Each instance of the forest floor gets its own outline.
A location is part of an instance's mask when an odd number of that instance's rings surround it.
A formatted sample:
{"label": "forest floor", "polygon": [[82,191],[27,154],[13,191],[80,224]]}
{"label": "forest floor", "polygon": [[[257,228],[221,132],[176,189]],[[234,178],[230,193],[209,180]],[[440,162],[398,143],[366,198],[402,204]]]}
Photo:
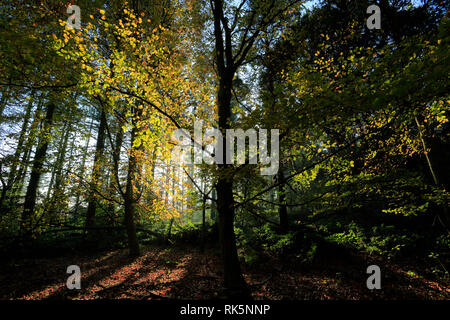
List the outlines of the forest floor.
{"label": "forest floor", "polygon": [[[223,290],[221,286],[221,264],[218,249],[207,249],[203,254],[196,248],[188,246],[178,247],[152,246],[144,247],[142,256],[136,259],[127,258],[127,250],[117,250],[107,251],[93,255],[73,255],[50,258],[30,259],[21,258],[0,263],[0,299],[6,300],[13,299],[35,300],[46,299],[136,299],[140,300],[168,298],[183,299],[204,299],[219,298]],[[295,264],[273,260],[251,267],[243,265],[244,276],[251,289],[253,299],[286,299],[293,300],[316,299],[450,299],[450,286],[448,282],[425,275],[416,264],[407,264],[399,265],[377,258],[360,256],[358,261],[326,261],[306,267],[300,267]],[[366,286],[366,269],[369,264],[379,264],[382,274],[382,290],[369,290]],[[81,270],[81,290],[70,290],[66,288],[67,275],[66,270],[69,265],[79,265]]]}

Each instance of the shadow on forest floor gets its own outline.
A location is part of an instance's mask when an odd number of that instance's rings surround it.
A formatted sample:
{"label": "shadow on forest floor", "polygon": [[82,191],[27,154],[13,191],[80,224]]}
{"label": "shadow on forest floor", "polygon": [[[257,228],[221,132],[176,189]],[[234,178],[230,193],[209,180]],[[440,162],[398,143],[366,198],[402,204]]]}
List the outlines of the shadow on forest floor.
{"label": "shadow on forest floor", "polygon": [[[194,247],[180,247],[172,248],[156,246],[148,246],[140,258],[128,259],[126,250],[109,251],[91,256],[75,255],[55,258],[39,259],[19,259],[0,266],[0,299],[24,299],[28,300],[43,299],[137,299],[143,300],[167,298],[190,299],[208,299],[220,296],[223,291],[221,284],[221,262],[215,250],[207,250],[204,254]],[[424,277],[410,274],[411,267],[402,267],[380,259],[371,258],[370,260],[361,256],[357,259],[350,259],[342,261],[319,260],[309,267],[300,267],[293,263],[286,264],[279,261],[270,261],[257,268],[243,267],[244,276],[251,289],[254,299],[286,299],[293,300],[316,299],[450,299],[450,286]],[[369,290],[366,286],[366,267],[371,264],[377,264],[382,270],[382,290]],[[81,290],[70,290],[66,288],[67,275],[66,270],[68,265],[79,265],[81,270]]]}

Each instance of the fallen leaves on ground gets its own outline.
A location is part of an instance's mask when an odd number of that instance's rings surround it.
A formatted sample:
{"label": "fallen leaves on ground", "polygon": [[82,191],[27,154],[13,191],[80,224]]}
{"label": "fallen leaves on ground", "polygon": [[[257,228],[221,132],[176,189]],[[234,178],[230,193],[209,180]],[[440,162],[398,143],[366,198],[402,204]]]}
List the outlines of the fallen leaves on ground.
{"label": "fallen leaves on ground", "polygon": [[[45,299],[67,299],[80,300],[103,299],[135,299],[144,300],[173,298],[180,299],[208,299],[220,297],[223,292],[221,262],[216,250],[208,250],[203,253],[192,247],[183,247],[171,248],[156,246],[148,246],[140,258],[128,259],[126,250],[114,250],[91,256],[77,256],[40,259],[22,259],[0,265],[0,299],[40,300]],[[369,290],[366,286],[366,265],[347,265],[339,269],[329,265],[306,268],[275,261],[258,268],[243,267],[244,276],[251,290],[254,299],[286,299],[293,300],[316,299],[450,299],[450,287],[448,283],[442,283],[422,276],[411,277],[404,268],[382,261],[376,261],[383,271],[382,290]],[[66,281],[69,275],[66,271],[68,265],[79,265],[81,270],[81,290],[69,290],[66,286]]]}

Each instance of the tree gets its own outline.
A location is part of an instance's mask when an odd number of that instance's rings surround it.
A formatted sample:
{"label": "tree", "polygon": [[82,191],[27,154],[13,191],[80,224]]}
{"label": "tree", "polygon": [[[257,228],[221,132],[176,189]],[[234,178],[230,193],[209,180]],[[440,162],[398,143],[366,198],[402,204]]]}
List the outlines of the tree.
{"label": "tree", "polygon": [[[273,32],[282,17],[299,5],[300,1],[287,1],[251,2],[243,1],[237,6],[230,5],[227,12],[223,0],[211,1],[211,9],[213,17],[215,46],[215,60],[217,76],[217,95],[216,100],[218,116],[218,126],[222,133],[224,147],[226,136],[226,129],[231,128],[231,102],[233,94],[233,80],[239,68],[247,62],[250,51],[255,48],[258,41],[264,32]],[[216,186],[217,194],[217,208],[219,216],[219,226],[224,268],[224,285],[229,291],[230,296],[248,295],[248,290],[242,275],[237,254],[234,231],[234,216],[233,177],[233,167],[223,161],[227,158],[226,147],[219,166],[219,175]],[[233,21],[229,21],[229,16],[233,17]],[[235,36],[240,40],[235,43]]]}

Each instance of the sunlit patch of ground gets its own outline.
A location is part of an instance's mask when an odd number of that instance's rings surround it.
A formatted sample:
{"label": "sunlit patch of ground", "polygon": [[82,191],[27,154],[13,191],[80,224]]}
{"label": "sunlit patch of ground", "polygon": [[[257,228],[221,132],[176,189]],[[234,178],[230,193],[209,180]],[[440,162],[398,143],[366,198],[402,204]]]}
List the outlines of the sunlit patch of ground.
{"label": "sunlit patch of ground", "polygon": [[[145,300],[170,298],[187,299],[207,299],[219,297],[223,293],[220,257],[212,251],[201,252],[194,247],[168,248],[152,246],[147,248],[139,258],[132,260],[128,259],[126,250],[116,250],[93,256],[75,256],[46,259],[27,259],[17,260],[0,266],[0,299],[19,299],[26,300],[59,299],[87,300],[94,299],[134,299]],[[298,269],[295,264],[285,266],[280,262],[272,261],[263,269],[244,267],[243,273],[255,299],[288,299],[293,300],[318,299],[450,299],[450,287],[448,283],[440,282],[420,276],[413,276],[406,269],[390,264],[383,265],[383,261],[377,262],[384,273],[382,280],[382,290],[368,290],[366,286],[366,265],[350,265],[338,270],[333,269],[331,265]],[[75,264],[81,267],[81,290],[70,290],[66,288],[67,266]]]}

